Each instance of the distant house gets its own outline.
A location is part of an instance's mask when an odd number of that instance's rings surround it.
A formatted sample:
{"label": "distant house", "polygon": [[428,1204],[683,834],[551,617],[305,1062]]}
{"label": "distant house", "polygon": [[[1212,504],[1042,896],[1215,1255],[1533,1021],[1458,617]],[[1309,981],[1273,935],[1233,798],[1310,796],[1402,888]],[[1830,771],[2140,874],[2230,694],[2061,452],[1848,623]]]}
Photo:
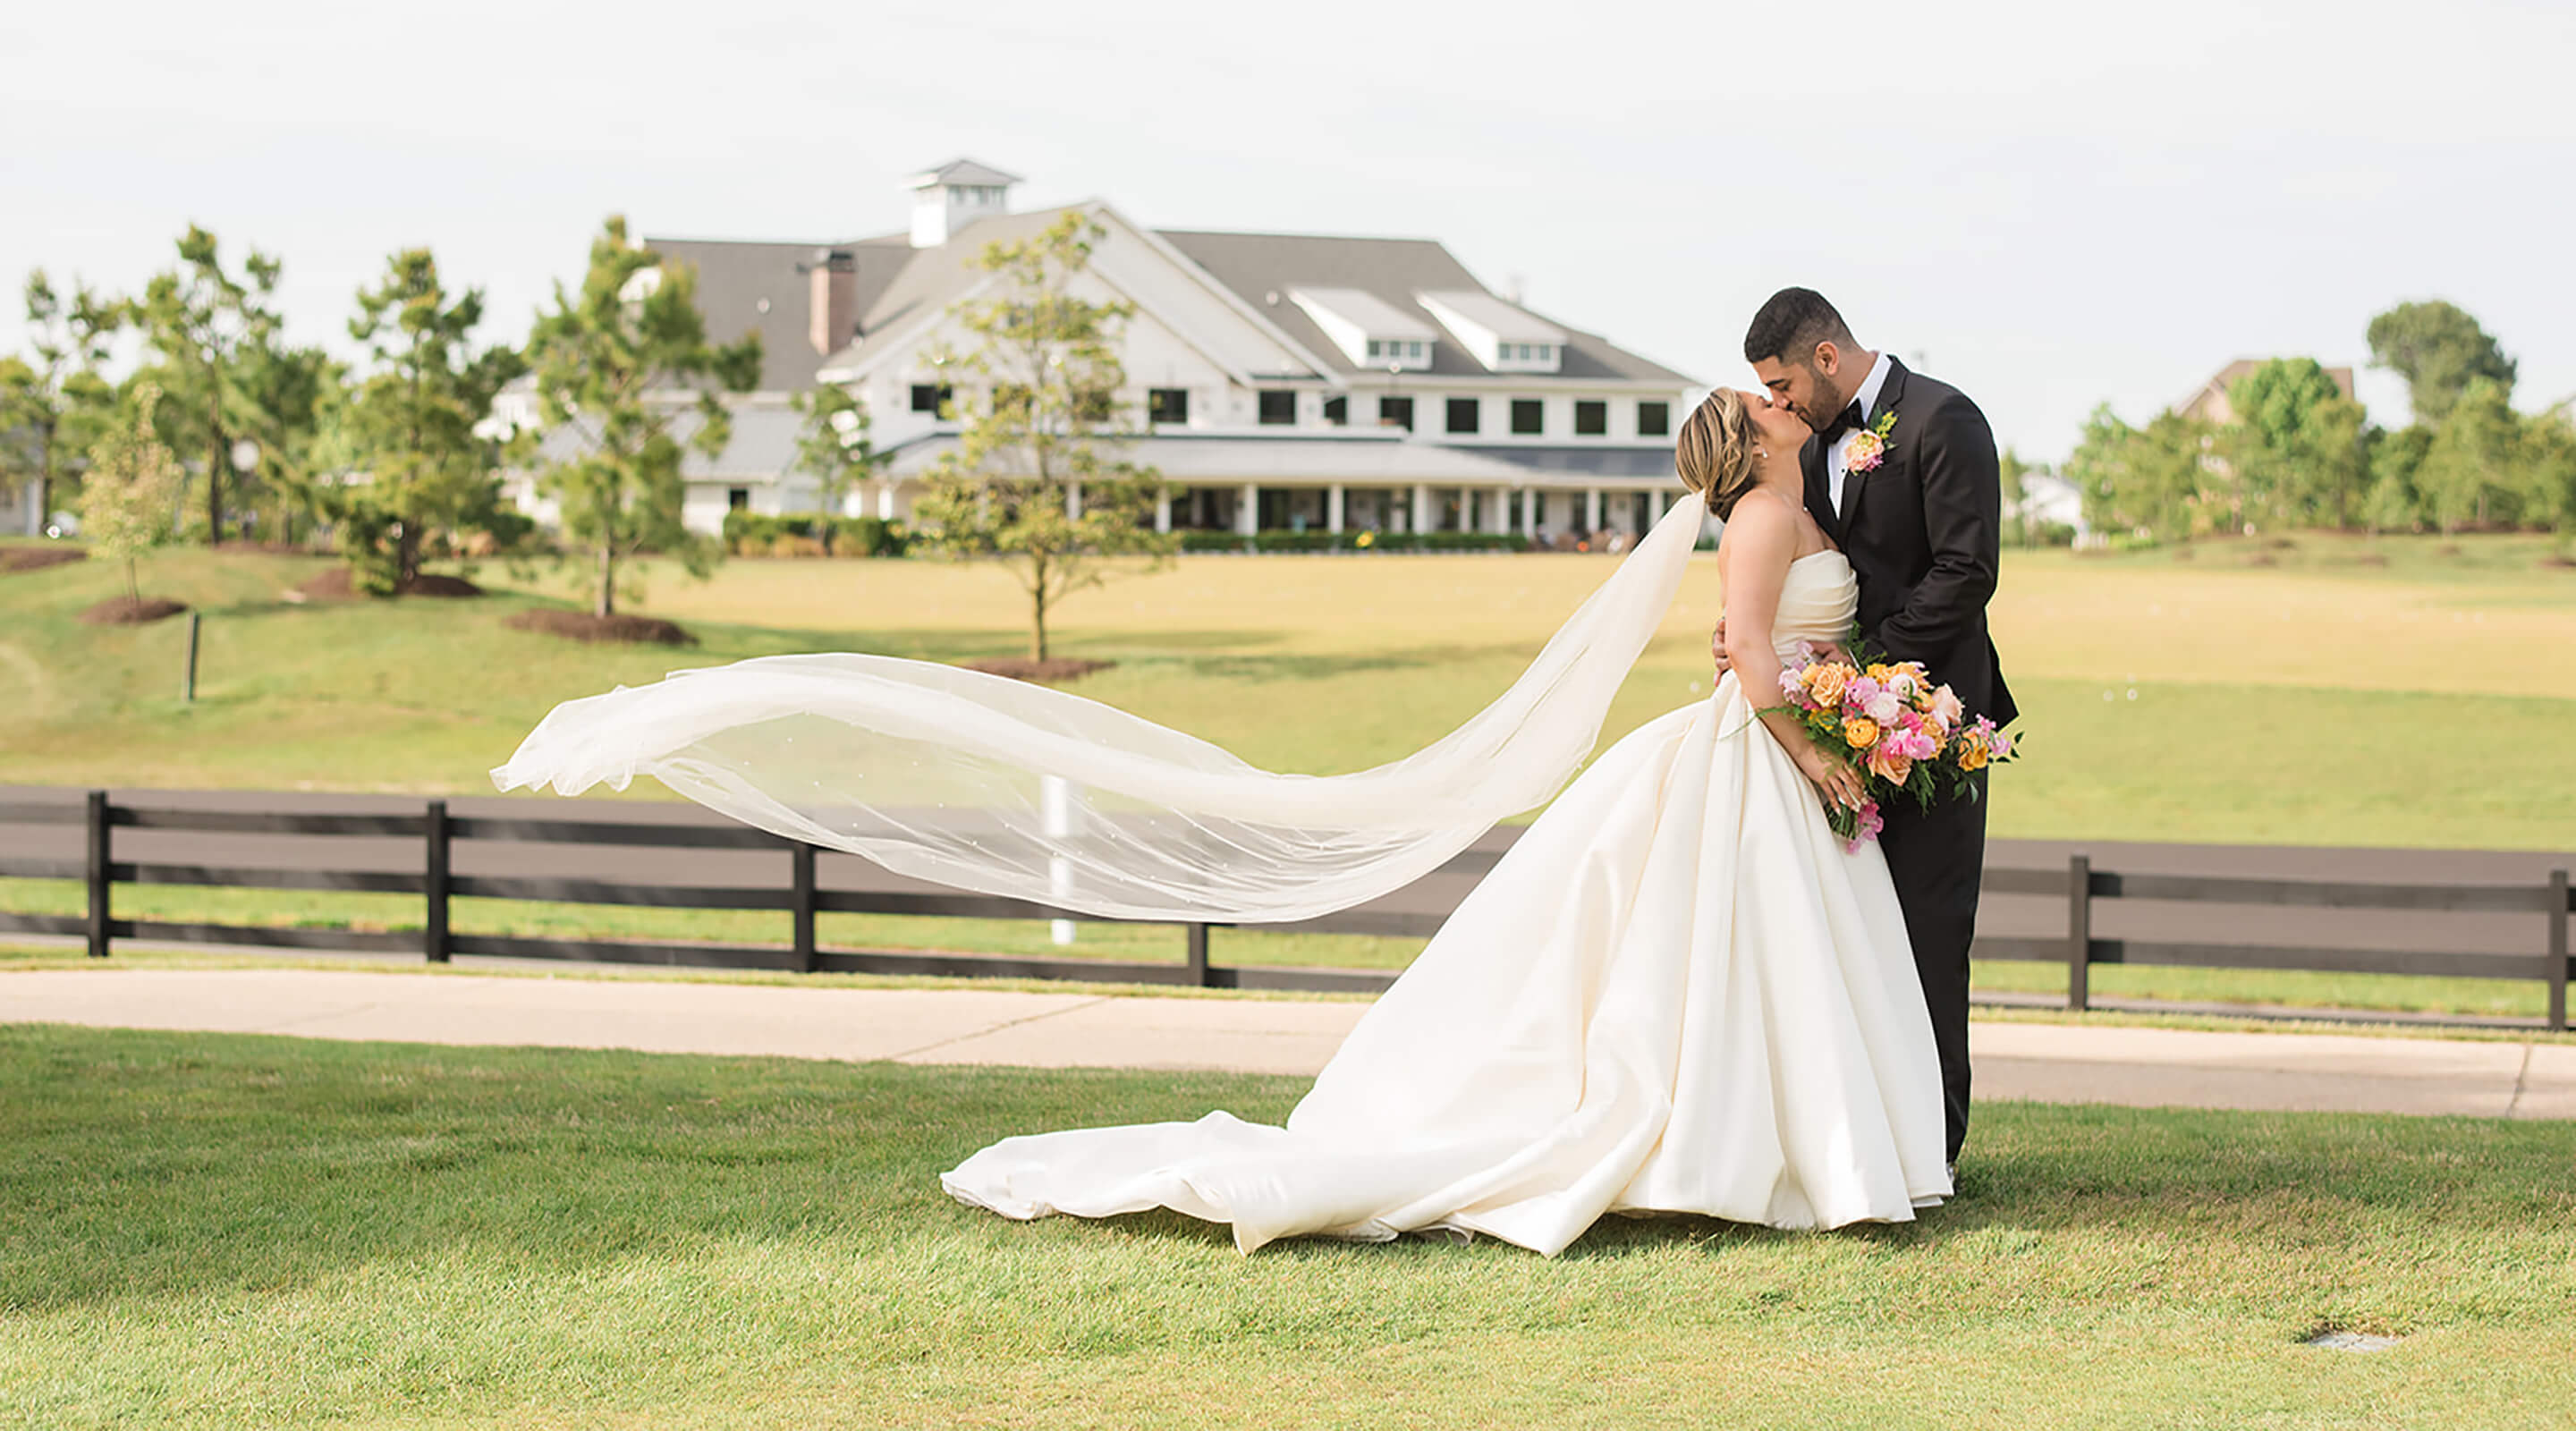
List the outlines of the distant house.
{"label": "distant house", "polygon": [[[1700,386],[1687,376],[1492,292],[1436,240],[1151,230],[1095,200],[1073,206],[1106,229],[1080,285],[1085,298],[1126,300],[1136,310],[1123,335],[1127,412],[1145,435],[1130,452],[1179,489],[1157,518],[1168,528],[1520,532],[1543,540],[1571,532],[1640,532],[1683,493],[1672,475],[1672,438]],[[1019,178],[966,159],[913,175],[914,219],[908,231],[826,243],[646,238],[664,261],[694,265],[709,337],[726,341],[755,328],[766,344],[758,391],[733,399],[732,440],[720,455],[688,459],[686,521],[698,531],[719,528],[728,509],[785,514],[815,509],[815,484],[793,470],[800,419],[789,401],[817,383],[846,387],[870,412],[873,443],[892,456],[886,479],[848,497],[845,515],[909,516],[928,468],[958,443],[943,402],[973,398],[968,379],[939,360],[973,344],[950,314],[992,282],[973,262],[989,242],[1033,236],[1068,210],[1013,213],[1007,200]],[[524,384],[495,406],[503,421],[533,421],[535,396]],[[523,507],[545,522],[555,515],[523,473],[513,487]],[[571,433],[550,437],[550,455],[570,456]]]}
{"label": "distant house", "polygon": [[44,515],[39,509],[38,493],[40,484],[32,480],[22,483],[0,480],[0,534],[36,536],[42,535]]}
{"label": "distant house", "polygon": [[[2269,359],[2243,358],[2228,364],[2171,410],[2187,419],[2205,420],[2216,426],[2226,426],[2236,419],[2228,394],[2233,386]],[[2355,370],[2347,366],[2324,368],[2346,398],[2355,397]]]}

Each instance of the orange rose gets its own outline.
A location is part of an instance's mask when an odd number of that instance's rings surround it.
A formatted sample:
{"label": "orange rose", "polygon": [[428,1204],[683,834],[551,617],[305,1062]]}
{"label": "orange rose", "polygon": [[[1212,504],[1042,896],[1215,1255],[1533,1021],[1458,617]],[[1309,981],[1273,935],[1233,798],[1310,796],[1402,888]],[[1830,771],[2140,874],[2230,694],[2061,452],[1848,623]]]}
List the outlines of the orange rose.
{"label": "orange rose", "polygon": [[1835,663],[1825,662],[1809,666],[1802,677],[1810,694],[1821,707],[1834,708],[1839,706],[1847,683],[1852,673],[1848,667]]}
{"label": "orange rose", "polygon": [[1865,762],[1870,772],[1900,786],[1909,778],[1913,762],[1909,758],[1892,754],[1882,749],[1870,752]]}
{"label": "orange rose", "polygon": [[1957,762],[1962,771],[1973,772],[1987,766],[1989,751],[1984,741],[1972,735],[1963,735],[1957,744]]}
{"label": "orange rose", "polygon": [[1844,721],[1842,731],[1846,744],[1856,750],[1865,750],[1877,742],[1880,733],[1878,725],[1867,717],[1851,717]]}

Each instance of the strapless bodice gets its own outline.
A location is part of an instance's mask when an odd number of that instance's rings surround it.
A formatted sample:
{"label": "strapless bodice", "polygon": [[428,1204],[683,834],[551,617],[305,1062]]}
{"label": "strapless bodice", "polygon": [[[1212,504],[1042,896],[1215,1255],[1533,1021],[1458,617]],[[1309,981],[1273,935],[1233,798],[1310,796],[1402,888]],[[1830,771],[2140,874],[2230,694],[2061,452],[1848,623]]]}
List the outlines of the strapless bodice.
{"label": "strapless bodice", "polygon": [[1839,551],[1825,550],[1794,560],[1784,581],[1773,626],[1775,652],[1785,661],[1793,658],[1800,643],[1839,643],[1848,637],[1857,612],[1857,579],[1846,558]]}

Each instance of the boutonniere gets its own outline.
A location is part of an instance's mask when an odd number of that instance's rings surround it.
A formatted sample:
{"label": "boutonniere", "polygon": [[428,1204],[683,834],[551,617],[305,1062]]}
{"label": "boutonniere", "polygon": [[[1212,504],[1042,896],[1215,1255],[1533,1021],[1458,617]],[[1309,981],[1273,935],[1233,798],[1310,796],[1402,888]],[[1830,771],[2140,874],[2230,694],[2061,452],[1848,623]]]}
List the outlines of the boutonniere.
{"label": "boutonniere", "polygon": [[1883,462],[1897,418],[1897,412],[1891,408],[1872,426],[1856,431],[1846,439],[1846,467],[1849,472],[1863,473],[1874,470]]}

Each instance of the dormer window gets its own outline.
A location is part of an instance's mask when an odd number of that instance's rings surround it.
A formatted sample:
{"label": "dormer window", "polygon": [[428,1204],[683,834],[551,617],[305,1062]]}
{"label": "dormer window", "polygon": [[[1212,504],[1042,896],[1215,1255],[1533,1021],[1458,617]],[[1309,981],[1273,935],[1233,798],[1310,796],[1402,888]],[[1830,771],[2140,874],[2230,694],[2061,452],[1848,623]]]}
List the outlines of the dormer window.
{"label": "dormer window", "polygon": [[1303,311],[1351,363],[1373,369],[1403,371],[1429,369],[1437,356],[1439,331],[1417,312],[1360,289],[1291,288],[1287,296]]}
{"label": "dormer window", "polygon": [[1444,290],[1416,293],[1416,300],[1458,339],[1459,343],[1491,372],[1556,373],[1561,370],[1566,332],[1514,305],[1479,290]]}

